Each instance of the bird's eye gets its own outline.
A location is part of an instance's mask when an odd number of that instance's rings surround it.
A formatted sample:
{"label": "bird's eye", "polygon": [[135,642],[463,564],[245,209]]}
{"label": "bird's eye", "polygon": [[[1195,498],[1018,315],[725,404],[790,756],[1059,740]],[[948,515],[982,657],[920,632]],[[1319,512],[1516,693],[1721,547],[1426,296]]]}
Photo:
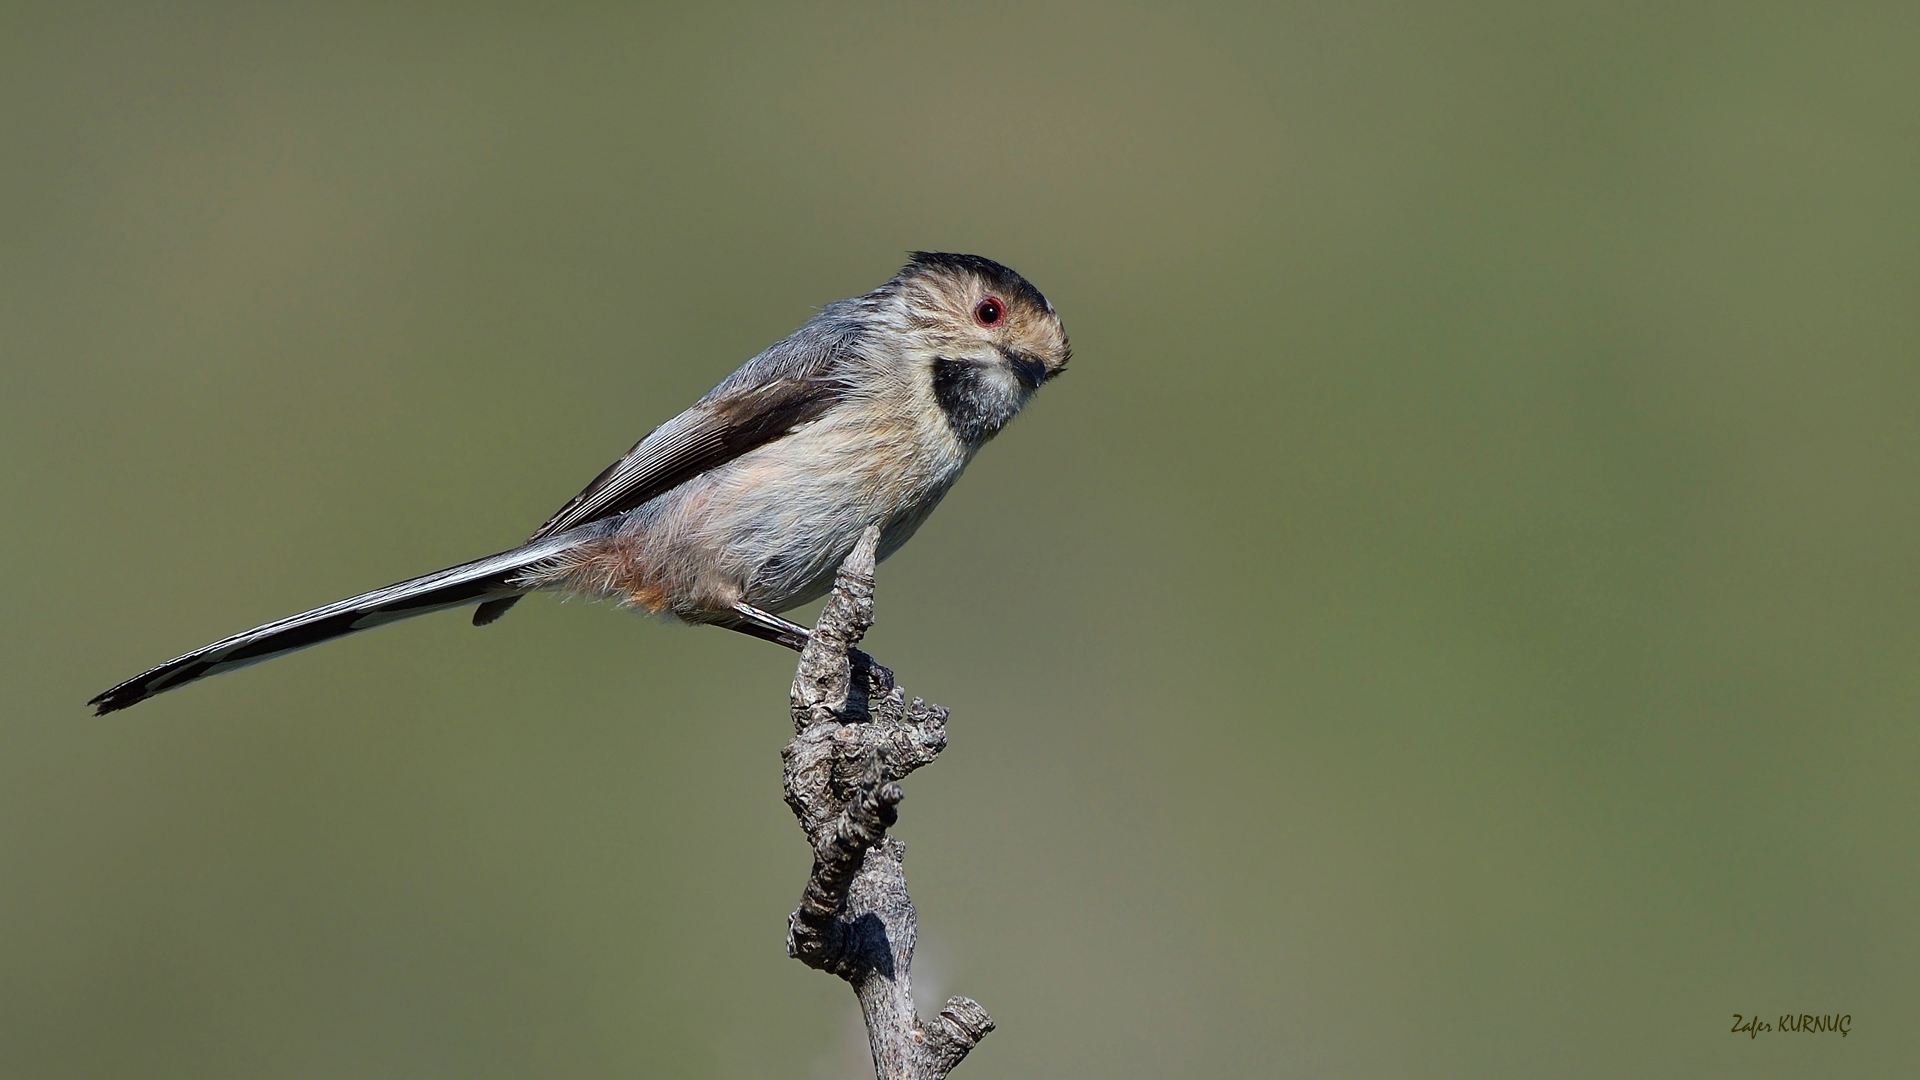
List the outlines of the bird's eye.
{"label": "bird's eye", "polygon": [[1005,314],[1003,302],[995,297],[990,296],[979,301],[974,310],[974,314],[978,322],[984,326],[994,326],[1001,321]]}

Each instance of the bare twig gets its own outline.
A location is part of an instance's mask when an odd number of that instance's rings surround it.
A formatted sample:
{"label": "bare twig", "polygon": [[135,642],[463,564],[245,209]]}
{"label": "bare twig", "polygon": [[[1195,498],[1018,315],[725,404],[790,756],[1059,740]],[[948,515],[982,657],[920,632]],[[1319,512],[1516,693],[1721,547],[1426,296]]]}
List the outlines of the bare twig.
{"label": "bare twig", "polygon": [[874,564],[880,530],[870,527],[840,568],[833,592],[800,659],[790,698],[796,734],[783,751],[786,797],[812,844],[815,859],[800,904],[789,920],[788,952],[799,961],[847,979],[860,1001],[879,1077],[883,1080],[941,1080],[995,1025],[971,998],[951,997],[931,1024],[920,1020],[912,1003],[909,972],[915,943],[916,917],[903,872],[904,845],[887,835],[903,795],[898,781],[936,756],[945,747],[947,710],[907,696],[895,686],[892,673],[854,647],[873,623]]}

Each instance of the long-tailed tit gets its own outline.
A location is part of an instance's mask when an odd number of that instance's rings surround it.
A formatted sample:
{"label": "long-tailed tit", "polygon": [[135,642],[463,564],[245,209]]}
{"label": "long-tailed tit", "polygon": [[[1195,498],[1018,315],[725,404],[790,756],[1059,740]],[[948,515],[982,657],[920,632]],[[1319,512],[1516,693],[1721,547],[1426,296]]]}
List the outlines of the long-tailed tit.
{"label": "long-tailed tit", "polygon": [[870,523],[882,528],[881,559],[898,549],[924,522],[980,447],[1008,423],[1037,388],[1064,369],[1071,355],[1067,337],[1050,303],[1025,278],[997,262],[971,255],[917,252],[897,276],[865,295],[829,304],[795,333],[750,360],[687,410],[655,429],[547,521],[528,542],[511,550],[372,591],[249,630],[168,661],[91,699],[98,715],[122,709],[168,689],[354,632],[432,611],[477,604],[475,626],[495,621],[525,593],[543,588],[608,599],[694,623],[719,625],[799,649],[808,631],[777,616],[826,593],[838,565]]}

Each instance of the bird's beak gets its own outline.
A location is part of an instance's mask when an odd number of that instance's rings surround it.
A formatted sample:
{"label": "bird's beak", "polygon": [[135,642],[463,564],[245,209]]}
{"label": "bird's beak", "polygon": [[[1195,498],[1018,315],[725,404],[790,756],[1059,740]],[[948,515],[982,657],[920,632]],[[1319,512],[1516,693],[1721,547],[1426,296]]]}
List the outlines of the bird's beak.
{"label": "bird's beak", "polygon": [[1035,389],[1050,376],[1044,362],[1029,354],[1004,347],[1001,351],[1004,358],[1022,386],[1029,390]]}

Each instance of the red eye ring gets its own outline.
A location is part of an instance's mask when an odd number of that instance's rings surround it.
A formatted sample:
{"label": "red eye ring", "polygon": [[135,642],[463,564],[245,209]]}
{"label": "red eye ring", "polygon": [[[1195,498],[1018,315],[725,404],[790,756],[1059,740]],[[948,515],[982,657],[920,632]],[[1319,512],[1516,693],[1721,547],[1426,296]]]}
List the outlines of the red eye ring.
{"label": "red eye ring", "polygon": [[991,295],[984,298],[977,303],[973,313],[975,318],[981,325],[990,327],[999,324],[1005,317],[1005,303],[999,298]]}

